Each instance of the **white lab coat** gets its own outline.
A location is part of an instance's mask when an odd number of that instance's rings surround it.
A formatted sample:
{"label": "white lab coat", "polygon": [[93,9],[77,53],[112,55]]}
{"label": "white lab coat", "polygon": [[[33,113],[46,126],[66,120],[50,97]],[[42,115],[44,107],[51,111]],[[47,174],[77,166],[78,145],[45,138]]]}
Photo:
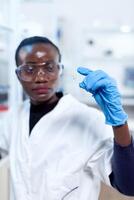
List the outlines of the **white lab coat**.
{"label": "white lab coat", "polygon": [[64,95],[55,108],[50,112],[41,118],[32,131],[29,138],[29,118],[30,104],[27,100],[22,107],[16,112],[8,114],[8,118],[6,117],[5,121],[1,123],[0,132],[0,148],[8,152],[9,152],[11,181],[11,200],[90,200],[98,200],[101,180],[110,185],[108,176],[111,172],[111,166],[110,161],[112,154],[112,131],[111,127],[105,125],[103,114],[97,110],[89,107],[79,102],[73,97],[70,95]]}

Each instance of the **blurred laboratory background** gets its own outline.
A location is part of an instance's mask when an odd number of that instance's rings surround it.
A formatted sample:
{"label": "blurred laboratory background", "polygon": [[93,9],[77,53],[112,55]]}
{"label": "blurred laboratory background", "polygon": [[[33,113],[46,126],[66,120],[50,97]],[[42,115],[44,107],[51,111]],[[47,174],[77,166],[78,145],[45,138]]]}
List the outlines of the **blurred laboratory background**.
{"label": "blurred laboratory background", "polygon": [[[19,104],[26,98],[18,81],[15,75],[15,65],[14,56],[16,47],[23,38],[31,36],[38,35],[49,37],[60,48],[62,56],[62,62],[65,67],[63,75],[61,78],[61,85],[60,89],[66,93],[68,92],[73,94],[76,98],[90,106],[96,106],[92,96],[81,90],[78,85],[82,78],[77,74],[76,70],[78,66],[85,66],[93,70],[100,69],[104,70],[116,79],[120,91],[122,96],[122,102],[125,109],[129,116],[129,120],[128,122],[131,130],[134,131],[134,0],[50,0],[0,0],[0,119],[11,107],[15,107]],[[8,168],[6,160],[0,161],[0,200],[8,200],[8,195],[7,191],[8,187],[8,171],[4,166]],[[130,199],[110,190],[103,186],[100,196],[100,200],[111,200]]]}

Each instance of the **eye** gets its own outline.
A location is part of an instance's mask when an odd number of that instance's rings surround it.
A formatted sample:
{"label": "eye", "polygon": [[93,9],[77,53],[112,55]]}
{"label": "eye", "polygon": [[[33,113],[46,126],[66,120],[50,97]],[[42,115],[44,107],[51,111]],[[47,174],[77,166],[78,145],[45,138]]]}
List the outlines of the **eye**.
{"label": "eye", "polygon": [[25,73],[29,74],[33,74],[35,70],[33,66],[24,66],[24,68],[22,69]]}
{"label": "eye", "polygon": [[51,63],[48,63],[45,67],[45,69],[49,72],[54,72],[55,70],[55,65]]}

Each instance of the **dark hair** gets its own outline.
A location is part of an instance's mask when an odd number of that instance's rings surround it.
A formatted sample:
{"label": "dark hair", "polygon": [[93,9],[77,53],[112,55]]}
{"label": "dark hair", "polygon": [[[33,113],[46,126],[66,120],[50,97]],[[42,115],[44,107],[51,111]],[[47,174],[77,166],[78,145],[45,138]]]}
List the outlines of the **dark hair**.
{"label": "dark hair", "polygon": [[34,36],[32,37],[26,38],[23,40],[21,42],[17,48],[15,53],[15,57],[16,65],[18,65],[19,59],[19,53],[20,49],[24,47],[24,46],[31,45],[39,43],[50,44],[56,49],[59,55],[59,63],[61,60],[61,56],[59,48],[51,41],[47,38],[46,37],[38,36]]}

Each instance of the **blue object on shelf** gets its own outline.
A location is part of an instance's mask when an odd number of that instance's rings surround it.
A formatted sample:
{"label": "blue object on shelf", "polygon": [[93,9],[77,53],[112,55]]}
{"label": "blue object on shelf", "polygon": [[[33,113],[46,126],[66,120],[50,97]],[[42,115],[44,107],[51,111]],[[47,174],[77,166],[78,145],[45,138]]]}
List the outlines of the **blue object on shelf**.
{"label": "blue object on shelf", "polygon": [[125,86],[130,88],[134,88],[134,67],[127,67],[125,70],[124,84]]}

